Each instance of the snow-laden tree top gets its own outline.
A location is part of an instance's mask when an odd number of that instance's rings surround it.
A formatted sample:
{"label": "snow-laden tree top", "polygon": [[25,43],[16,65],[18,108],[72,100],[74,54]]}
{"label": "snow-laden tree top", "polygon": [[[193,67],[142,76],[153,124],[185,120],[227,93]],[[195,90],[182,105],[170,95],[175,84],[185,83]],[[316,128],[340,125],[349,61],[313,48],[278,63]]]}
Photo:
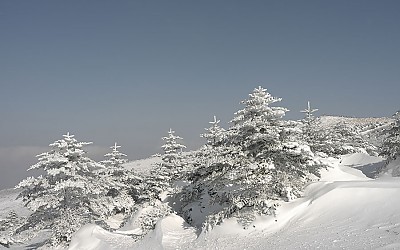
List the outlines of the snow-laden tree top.
{"label": "snow-laden tree top", "polygon": [[220,141],[223,139],[225,131],[226,130],[219,126],[220,120],[217,120],[216,116],[214,116],[213,119],[214,120],[208,123],[212,125],[208,128],[205,128],[206,132],[206,133],[200,135],[200,137],[207,139],[207,144],[210,145],[215,145]]}
{"label": "snow-laden tree top", "polygon": [[119,148],[121,148],[121,146],[117,145],[116,141],[115,144],[109,148],[112,150],[111,152],[104,155],[104,157],[108,158],[100,163],[104,164],[107,167],[122,168],[122,164],[126,163],[128,160],[124,157],[127,157],[127,155],[119,151]]}
{"label": "snow-laden tree top", "polygon": [[282,100],[282,98],[273,97],[268,91],[260,86],[254,89],[252,93],[249,94],[249,99],[241,101],[245,106],[245,108],[236,112],[235,115],[236,115],[232,122],[234,124],[242,123],[243,121],[250,120],[256,122],[264,122],[268,121],[282,118],[288,110],[288,109],[281,107],[270,107],[271,104],[278,102]]}
{"label": "snow-laden tree top", "polygon": [[[65,135],[63,135],[64,138],[56,141],[49,145],[52,149],[48,152],[40,154],[37,157],[39,158],[39,162],[30,167],[28,170],[39,169],[49,170],[50,169],[59,168],[59,164],[64,162],[65,168],[70,168],[73,166],[70,164],[65,164],[70,161],[73,162],[85,156],[86,152],[81,148],[85,146],[93,143],[91,142],[78,142],[69,132]],[[74,167],[78,169],[83,168],[88,171],[87,164],[80,164]]]}
{"label": "snow-laden tree top", "polygon": [[314,119],[313,113],[319,110],[317,109],[312,109],[310,103],[310,101],[308,101],[307,104],[307,109],[302,110],[299,112],[305,113],[306,117],[305,116],[305,120],[309,122],[310,121]]}
{"label": "snow-laden tree top", "polygon": [[178,140],[182,140],[183,138],[179,136],[175,135],[175,131],[173,131],[170,127],[170,129],[168,132],[168,136],[162,138],[165,142],[165,144],[161,146],[163,149],[165,153],[165,155],[174,154],[178,153],[179,150],[186,148],[186,146],[177,142]]}

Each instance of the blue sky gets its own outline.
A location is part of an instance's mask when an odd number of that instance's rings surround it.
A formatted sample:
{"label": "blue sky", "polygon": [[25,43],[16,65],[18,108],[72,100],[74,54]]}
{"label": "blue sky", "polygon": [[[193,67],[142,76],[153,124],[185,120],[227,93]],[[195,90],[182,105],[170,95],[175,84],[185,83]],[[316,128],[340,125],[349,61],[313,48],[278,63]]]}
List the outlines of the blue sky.
{"label": "blue sky", "polygon": [[35,155],[48,149],[48,145],[70,130],[81,141],[93,141],[95,146],[87,149],[97,160],[116,140],[130,159],[145,157],[160,151],[161,139],[172,126],[192,150],[201,144],[200,134],[215,114],[220,118],[224,127],[251,90],[260,85],[268,89],[271,94],[283,98],[281,105],[291,110],[286,117],[292,119],[302,118],[299,111],[305,107],[308,100],[324,114],[366,117],[371,116],[389,116],[399,109],[400,71],[400,1],[347,1],[109,1],[0,1],[0,188],[11,187],[28,174],[24,171],[36,161]]}

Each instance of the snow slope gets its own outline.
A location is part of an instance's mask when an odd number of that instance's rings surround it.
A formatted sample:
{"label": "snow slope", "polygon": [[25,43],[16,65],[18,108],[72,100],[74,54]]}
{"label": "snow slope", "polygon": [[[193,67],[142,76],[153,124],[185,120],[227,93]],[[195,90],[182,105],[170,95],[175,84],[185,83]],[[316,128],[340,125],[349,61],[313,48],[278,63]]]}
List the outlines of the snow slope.
{"label": "snow slope", "polygon": [[[233,231],[234,223],[223,225],[213,232],[200,236],[196,243],[196,248],[219,249],[400,249],[400,180],[395,178],[388,178],[380,180],[372,180],[364,176],[358,171],[342,165],[332,160],[334,167],[324,172],[321,182],[311,184],[307,189],[303,198],[282,205],[275,220],[270,219],[263,222],[259,221],[254,224],[255,228],[250,232],[237,230]],[[363,160],[365,164],[372,164],[368,160],[368,155]],[[343,159],[344,163],[350,159]]]}
{"label": "snow slope", "polygon": [[[323,171],[321,181],[308,185],[303,197],[288,203],[284,203],[280,206],[276,217],[260,217],[246,230],[242,229],[234,219],[230,219],[210,232],[197,235],[195,230],[184,222],[178,215],[171,215],[158,222],[156,229],[137,243],[129,236],[116,232],[111,233],[95,225],[87,225],[76,233],[70,245],[70,250],[87,249],[232,249],[400,249],[400,178],[386,177],[374,180],[369,178],[359,170],[366,166],[371,168],[380,166],[382,159],[361,154],[347,155],[341,159],[328,159],[327,162],[331,167]],[[2,204],[12,202],[10,193],[0,192],[1,209],[8,209],[19,204]]]}
{"label": "snow slope", "polygon": [[[81,247],[71,245],[71,249],[400,249],[400,215],[398,211],[400,207],[400,180],[396,178],[388,178],[373,180],[367,177],[360,171],[348,166],[362,166],[381,163],[382,159],[360,154],[348,155],[342,159],[329,159],[329,163],[332,167],[323,172],[320,182],[309,185],[305,192],[304,197],[289,203],[285,203],[279,208],[277,216],[260,218],[247,230],[242,229],[232,218],[208,233],[202,233],[196,238],[194,229],[189,227],[178,215],[171,215],[159,222],[154,231],[137,243],[132,243],[129,237],[117,235],[118,244],[114,245],[106,244],[113,235],[109,233],[93,233],[84,229],[80,231],[74,239],[93,239],[89,241],[81,240]],[[83,242],[93,242],[93,247],[89,244],[84,245]]]}

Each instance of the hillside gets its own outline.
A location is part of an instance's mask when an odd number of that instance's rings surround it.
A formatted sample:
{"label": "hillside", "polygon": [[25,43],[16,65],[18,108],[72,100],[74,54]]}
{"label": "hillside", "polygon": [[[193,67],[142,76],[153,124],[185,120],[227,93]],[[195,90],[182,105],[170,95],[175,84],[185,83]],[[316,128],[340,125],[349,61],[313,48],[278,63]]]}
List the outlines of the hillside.
{"label": "hillside", "polygon": [[187,225],[179,216],[171,215],[159,222],[155,231],[146,236],[143,240],[135,243],[130,237],[107,232],[97,226],[88,226],[77,233],[74,239],[70,249],[235,249],[384,249],[398,249],[400,245],[400,215],[398,211],[400,204],[400,180],[396,178],[383,178],[375,180],[366,177],[362,172],[351,167],[356,166],[360,168],[372,165],[378,166],[382,163],[382,159],[361,154],[355,154],[338,159],[329,159],[330,168],[323,172],[321,181],[308,186],[303,198],[287,203],[283,203],[279,209],[276,217],[259,218],[248,230],[243,230],[234,219],[230,219],[210,232],[196,237],[195,230]]}
{"label": "hillside", "polygon": [[[361,170],[366,169],[377,168],[383,163],[381,158],[360,154],[347,155],[340,159],[328,158],[329,169],[323,171],[321,181],[308,186],[302,198],[281,205],[276,217],[266,217],[257,219],[248,230],[244,230],[232,218],[208,233],[197,235],[195,230],[189,226],[178,215],[171,215],[158,222],[155,230],[137,243],[129,236],[124,235],[123,231],[111,233],[95,225],[87,225],[75,234],[69,249],[73,250],[80,249],[243,249],[386,249],[398,249],[400,245],[400,215],[398,211],[400,204],[400,179],[391,177],[384,177],[374,180],[365,176]],[[2,190],[0,195],[2,215],[9,209],[21,209],[21,204],[15,200],[15,191]],[[144,161],[135,163],[144,167]],[[150,164],[151,160],[147,159],[145,163]],[[18,249],[25,248],[20,246],[12,249]]]}
{"label": "hillside", "polygon": [[325,115],[318,118],[323,126],[328,128],[336,125],[340,123],[343,123],[349,126],[351,126],[359,128],[362,130],[368,130],[368,128],[384,126],[389,124],[394,121],[393,120],[392,118],[383,117],[373,118],[375,117],[363,118],[350,117],[336,116]]}

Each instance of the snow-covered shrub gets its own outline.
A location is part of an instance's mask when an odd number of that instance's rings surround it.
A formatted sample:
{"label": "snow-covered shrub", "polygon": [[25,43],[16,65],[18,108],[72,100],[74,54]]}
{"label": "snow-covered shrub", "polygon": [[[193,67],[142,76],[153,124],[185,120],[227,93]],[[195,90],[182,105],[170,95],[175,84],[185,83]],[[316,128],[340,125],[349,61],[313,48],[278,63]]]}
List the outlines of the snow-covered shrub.
{"label": "snow-covered shrub", "polygon": [[18,235],[14,235],[16,234],[16,230],[24,223],[25,219],[24,217],[19,217],[15,211],[11,210],[4,219],[0,218],[0,245],[4,246],[5,247],[9,247],[14,244],[21,242],[21,239],[19,239]]}
{"label": "snow-covered shrub", "polygon": [[386,137],[381,148],[380,153],[381,156],[387,157],[388,161],[392,161],[398,158],[400,154],[400,110],[393,115],[394,121],[391,125],[389,129],[385,130],[384,133]]}
{"label": "snow-covered shrub", "polygon": [[147,205],[146,207],[146,211],[142,212],[138,218],[138,222],[143,232],[143,234],[145,234],[154,229],[157,222],[161,219],[170,214],[171,214],[171,209],[167,204],[157,201]]}
{"label": "snow-covered shrub", "polygon": [[399,160],[400,152],[400,111],[398,111],[393,115],[394,121],[390,127],[384,133],[386,136],[384,141],[381,147],[380,155],[387,158],[386,164],[380,171],[381,173],[385,172],[389,172],[393,176],[400,176],[400,164]]}

